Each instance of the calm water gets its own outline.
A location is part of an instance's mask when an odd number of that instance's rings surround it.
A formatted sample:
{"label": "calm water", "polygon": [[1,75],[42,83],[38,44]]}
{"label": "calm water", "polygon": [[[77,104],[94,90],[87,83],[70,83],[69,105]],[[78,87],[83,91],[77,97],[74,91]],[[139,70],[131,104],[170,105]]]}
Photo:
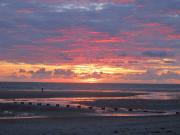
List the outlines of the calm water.
{"label": "calm water", "polygon": [[114,84],[110,83],[100,84],[82,83],[18,83],[0,82],[0,90],[39,90],[42,88],[46,89],[47,90],[128,90],[132,91],[137,90],[158,91],[180,91],[180,84]]}

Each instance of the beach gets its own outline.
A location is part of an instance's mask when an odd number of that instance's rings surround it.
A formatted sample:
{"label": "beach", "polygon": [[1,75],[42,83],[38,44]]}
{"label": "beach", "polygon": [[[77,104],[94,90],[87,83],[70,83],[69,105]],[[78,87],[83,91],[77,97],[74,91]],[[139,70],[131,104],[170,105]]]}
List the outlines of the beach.
{"label": "beach", "polygon": [[107,90],[91,89],[85,89],[83,88],[78,90],[70,89],[71,90],[46,89],[43,91],[35,89],[18,89],[14,90],[0,89],[0,135],[25,135],[23,134],[32,135],[97,135],[112,135],[116,134],[123,135],[152,135],[156,134],[161,135],[180,135],[180,129],[179,127],[180,123],[180,92],[177,90],[161,90],[157,91],[153,90],[120,90],[122,89],[116,90],[111,89]]}
{"label": "beach", "polygon": [[180,117],[178,116],[173,116],[151,117],[84,117],[78,116],[80,117],[67,118],[69,117],[61,118],[45,118],[27,119],[5,120],[0,120],[0,135],[25,135],[23,134],[30,135],[112,135],[116,134],[121,135],[179,135],[180,133],[180,127],[179,129],[180,121]]}

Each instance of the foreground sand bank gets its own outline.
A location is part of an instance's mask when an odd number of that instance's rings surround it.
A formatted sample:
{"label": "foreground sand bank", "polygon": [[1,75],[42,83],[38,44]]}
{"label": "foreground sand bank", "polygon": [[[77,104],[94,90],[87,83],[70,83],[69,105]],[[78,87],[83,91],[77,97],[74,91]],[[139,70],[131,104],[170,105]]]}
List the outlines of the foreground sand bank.
{"label": "foreground sand bank", "polygon": [[[111,107],[112,110],[114,107],[125,108],[133,108],[132,112],[125,111],[125,113],[135,113],[135,109],[142,109],[165,110],[172,110],[176,109],[179,110],[180,103],[178,99],[164,100],[131,99],[114,99],[111,97],[125,97],[137,95],[145,93],[113,93],[115,92],[110,93],[104,92],[105,93],[89,92],[70,92],[46,91],[44,94],[39,91],[31,92],[33,91],[0,91],[0,99],[2,99],[3,103],[0,103],[0,118],[9,118],[7,119],[0,119],[0,135],[112,135],[116,134],[123,135],[180,135],[180,115],[173,112],[173,115],[169,116],[162,116],[160,115],[164,115],[161,113],[157,114],[160,116],[148,116],[135,117],[137,116],[129,117],[130,116],[123,117],[119,117],[90,115],[90,113],[94,113],[93,110],[89,110],[86,106],[86,109],[82,108],[60,107],[52,106],[51,99],[55,105],[62,102],[59,98],[68,97],[81,97],[94,96],[99,97],[110,96],[110,99],[96,99],[92,101],[69,101],[73,103],[78,103],[82,105],[88,105],[95,107]],[[33,102],[33,106],[28,104]],[[40,105],[37,103],[44,103]],[[46,106],[48,102],[49,106]],[[56,97],[56,100],[53,98]]]}
{"label": "foreground sand bank", "polygon": [[152,117],[71,117],[58,118],[34,119],[30,119],[8,120],[0,120],[0,135],[25,135],[23,134],[30,135],[112,135],[116,134],[123,135],[174,135],[179,135],[180,133],[180,127],[179,129],[180,121],[180,117],[178,116],[168,116],[154,117],[150,116]]}

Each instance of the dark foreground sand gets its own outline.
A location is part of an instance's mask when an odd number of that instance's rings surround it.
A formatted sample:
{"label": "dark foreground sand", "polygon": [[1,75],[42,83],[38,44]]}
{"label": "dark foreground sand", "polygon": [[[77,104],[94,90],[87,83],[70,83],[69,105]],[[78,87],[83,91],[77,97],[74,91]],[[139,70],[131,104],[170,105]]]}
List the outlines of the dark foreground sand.
{"label": "dark foreground sand", "polygon": [[180,116],[159,116],[157,117],[88,117],[56,118],[33,119],[4,120],[0,120],[0,135],[117,135],[172,135],[180,135]]}
{"label": "dark foreground sand", "polygon": [[[0,135],[117,135],[175,135],[180,135],[180,115],[162,116],[147,116],[135,117],[137,116],[131,117],[111,117],[87,115],[90,113],[88,111],[84,110],[62,108],[58,109],[55,109],[47,107],[41,107],[33,106],[31,107],[24,105],[0,104],[1,115],[0,118],[6,117],[9,119],[0,119]],[[29,112],[28,117],[31,113],[33,117],[27,118],[21,116],[19,117],[14,117],[13,114],[21,114],[24,112]],[[34,117],[34,114],[38,116],[47,116],[38,118]],[[4,113],[6,109],[6,115]],[[12,114],[7,112],[13,112]]]}
{"label": "dark foreground sand", "polygon": [[[8,103],[0,103],[0,135],[117,135],[180,135],[180,114],[175,115],[175,113],[170,116],[146,116],[122,117],[102,116],[88,115],[93,112],[81,109],[63,108],[58,108],[52,107],[45,105],[43,106],[22,104]],[[176,100],[171,100],[165,101],[155,100],[151,101],[147,100],[133,100],[130,99],[126,100],[97,100],[93,102],[81,102],[82,104],[103,107],[101,106],[112,107],[126,107],[136,109],[136,108],[160,110],[167,110],[165,109],[173,110],[175,109],[179,110],[180,103],[178,99]],[[62,97],[77,97],[79,96],[84,97],[88,96],[86,92],[69,93],[67,92],[63,93],[57,92],[48,92],[44,93],[36,92],[21,92],[7,91],[0,93],[0,99],[12,100],[12,98],[39,98]],[[111,97],[123,97],[137,95],[133,93],[112,93]],[[111,93],[91,93],[91,96],[95,96],[100,97],[109,96]],[[34,116],[46,116],[38,118]],[[21,117],[15,117],[19,115]],[[1,119],[3,118],[9,118],[7,119]]]}

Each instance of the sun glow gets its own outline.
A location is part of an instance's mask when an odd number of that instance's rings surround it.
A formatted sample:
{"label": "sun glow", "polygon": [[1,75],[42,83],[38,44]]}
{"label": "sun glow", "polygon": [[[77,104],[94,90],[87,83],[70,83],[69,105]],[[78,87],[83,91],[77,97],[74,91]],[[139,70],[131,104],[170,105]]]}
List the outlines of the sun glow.
{"label": "sun glow", "polygon": [[138,70],[125,68],[117,67],[108,66],[104,65],[90,64],[87,64],[83,65],[75,65],[72,70],[76,73],[79,74],[87,73],[89,74],[98,73],[113,74],[127,74],[132,73],[130,74],[137,73],[144,73],[147,71],[143,70]]}
{"label": "sun glow", "polygon": [[[102,82],[106,80],[111,76],[111,78],[114,76],[120,75],[121,76],[131,74],[142,74],[146,72],[147,71],[141,70],[130,69],[128,68],[116,67],[109,65],[88,64],[76,65],[60,65],[62,66],[55,65],[35,64],[17,63],[13,63],[2,61],[0,61],[0,67],[1,77],[0,79],[11,76],[15,76],[18,78],[25,78],[26,80],[33,81],[40,81],[61,82],[84,82],[91,83]],[[60,71],[57,74],[56,71]],[[36,77],[38,78],[34,78],[34,76]],[[44,77],[46,78],[42,78],[42,76]]]}
{"label": "sun glow", "polygon": [[90,78],[83,80],[80,82],[91,83],[96,83],[100,81],[99,79],[93,78]]}

